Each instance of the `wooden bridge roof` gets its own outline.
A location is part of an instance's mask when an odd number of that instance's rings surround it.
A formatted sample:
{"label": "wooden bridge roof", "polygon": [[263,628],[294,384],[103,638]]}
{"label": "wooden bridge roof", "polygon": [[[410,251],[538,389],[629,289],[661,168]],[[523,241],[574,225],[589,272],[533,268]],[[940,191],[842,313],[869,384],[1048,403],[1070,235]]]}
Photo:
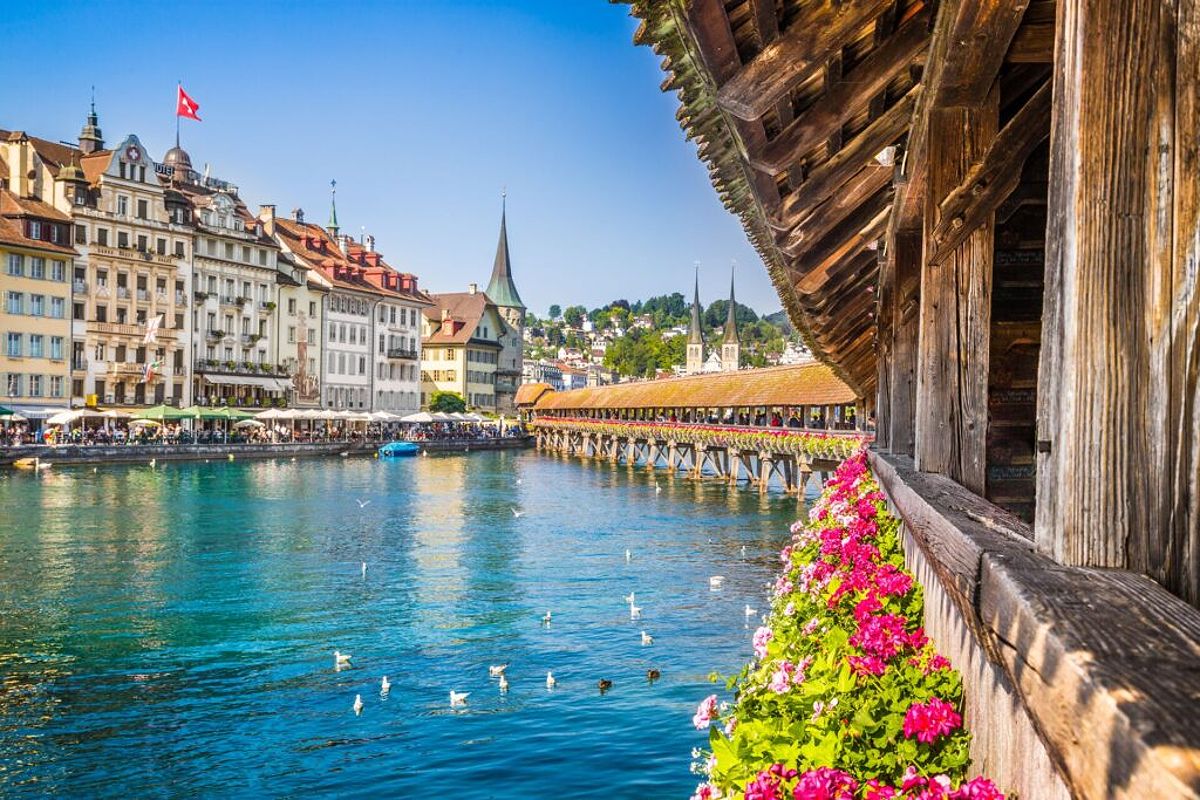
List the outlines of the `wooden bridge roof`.
{"label": "wooden bridge roof", "polygon": [[[862,395],[874,391],[880,265],[890,258],[897,230],[920,229],[925,178],[924,154],[930,108],[978,105],[1003,69],[1001,106],[1025,99],[1046,80],[1052,58],[1055,6],[1053,0],[1023,0],[1003,3],[960,0],[610,0],[629,4],[642,23],[634,39],[663,55],[664,90],[674,90],[680,98],[679,122],[697,148],[726,207],[740,216],[748,235],[762,256],[786,311],[813,351]],[[952,249],[970,232],[976,207],[999,202],[990,184],[984,192],[964,190],[938,229]]]}
{"label": "wooden bridge roof", "polygon": [[532,407],[545,393],[554,391],[552,386],[548,383],[542,382],[536,383],[529,383],[518,386],[514,399],[514,403],[520,407]]}
{"label": "wooden bridge roof", "polygon": [[772,406],[829,405],[853,403],[856,399],[856,394],[825,365],[816,362],[810,364],[706,374],[661,380],[619,384],[543,394],[534,407],[537,411],[648,408],[714,408]]}

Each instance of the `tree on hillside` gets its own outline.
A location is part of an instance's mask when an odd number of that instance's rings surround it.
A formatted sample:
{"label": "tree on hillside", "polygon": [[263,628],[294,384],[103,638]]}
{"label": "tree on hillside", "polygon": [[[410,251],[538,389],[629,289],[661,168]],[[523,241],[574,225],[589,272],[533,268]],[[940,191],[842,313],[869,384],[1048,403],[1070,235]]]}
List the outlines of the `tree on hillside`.
{"label": "tree on hillside", "polygon": [[581,324],[583,317],[586,312],[586,307],[576,305],[566,308],[563,314],[563,320],[568,326],[577,327]]}
{"label": "tree on hillside", "polygon": [[689,312],[688,303],[683,294],[675,292],[669,295],[653,296],[641,304],[640,313],[656,315],[656,312],[661,312],[672,321],[678,318],[686,317]]}
{"label": "tree on hillside", "polygon": [[562,310],[558,303],[550,306],[548,310],[549,318],[553,320],[558,318],[562,315]]}
{"label": "tree on hillside", "polygon": [[466,409],[466,403],[462,395],[456,392],[439,390],[432,393],[429,403],[429,411],[447,413],[464,412]]}
{"label": "tree on hillside", "polygon": [[[723,326],[726,320],[728,300],[716,300],[706,308],[703,318],[705,325],[711,328],[719,328]],[[739,302],[736,305],[735,318],[739,327],[747,324],[756,323],[759,319],[758,315],[749,307]]]}

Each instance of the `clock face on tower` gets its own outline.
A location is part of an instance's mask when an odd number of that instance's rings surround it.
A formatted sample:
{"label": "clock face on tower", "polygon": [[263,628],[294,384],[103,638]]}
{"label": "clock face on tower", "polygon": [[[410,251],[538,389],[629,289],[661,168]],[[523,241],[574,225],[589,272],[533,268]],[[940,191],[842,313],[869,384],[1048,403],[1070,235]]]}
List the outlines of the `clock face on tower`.
{"label": "clock face on tower", "polygon": [[125,151],[125,156],[128,161],[139,161],[141,156],[139,148],[135,145],[129,145]]}

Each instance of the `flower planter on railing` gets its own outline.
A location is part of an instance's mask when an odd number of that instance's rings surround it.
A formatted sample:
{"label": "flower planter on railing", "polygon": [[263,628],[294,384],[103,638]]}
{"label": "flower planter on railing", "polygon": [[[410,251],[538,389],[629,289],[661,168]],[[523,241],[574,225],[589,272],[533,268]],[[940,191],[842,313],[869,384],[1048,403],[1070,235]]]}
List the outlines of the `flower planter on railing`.
{"label": "flower planter on railing", "polygon": [[932,646],[921,628],[924,595],[904,566],[899,523],[887,510],[882,493],[867,469],[865,454],[857,454],[841,464],[806,520],[794,524],[792,541],[781,553],[784,570],[775,583],[770,613],[753,635],[754,659],[728,686],[736,691],[736,702],[728,707],[711,694],[700,704],[692,723],[708,733],[710,752],[694,751],[693,770],[705,776],[692,800],[1003,800],[1003,794],[986,778],[967,779],[969,734],[961,727],[962,686],[960,676]]}
{"label": "flower planter on railing", "polygon": [[540,418],[532,422],[534,427],[550,430],[564,430],[623,437],[644,438],[730,448],[748,451],[765,451],[832,460],[841,460],[858,451],[868,439],[863,434],[856,432],[837,433],[805,431],[783,428],[756,431],[711,424],[578,419],[574,418]]}

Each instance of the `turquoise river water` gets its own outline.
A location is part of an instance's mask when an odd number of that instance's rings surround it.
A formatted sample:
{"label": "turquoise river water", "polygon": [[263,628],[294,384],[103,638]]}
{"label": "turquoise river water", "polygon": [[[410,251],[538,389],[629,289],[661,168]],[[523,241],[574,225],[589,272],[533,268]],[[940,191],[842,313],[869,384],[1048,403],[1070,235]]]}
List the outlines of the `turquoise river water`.
{"label": "turquoise river water", "polygon": [[[528,452],[499,451],[383,462],[368,458],[256,461],[57,468],[43,475],[0,473],[0,797],[208,797],[687,798],[697,779],[689,773],[690,750],[705,743],[689,721],[698,701],[714,689],[709,672],[735,673],[751,652],[744,605],[763,609],[776,554],[799,510],[797,501]],[[509,691],[503,695],[486,667],[508,662]],[[335,670],[333,650],[353,654],[350,668]],[[465,707],[450,708],[449,691],[471,692]],[[625,596],[634,591],[642,620],[631,621]],[[710,590],[708,577],[726,576],[721,591]],[[615,685],[601,696],[596,684],[603,677]],[[379,688],[384,674],[393,684],[385,698]],[[657,683],[646,679],[649,667],[662,671]],[[359,716],[352,708],[357,693],[365,704]],[[547,690],[547,669],[559,682]]]}

